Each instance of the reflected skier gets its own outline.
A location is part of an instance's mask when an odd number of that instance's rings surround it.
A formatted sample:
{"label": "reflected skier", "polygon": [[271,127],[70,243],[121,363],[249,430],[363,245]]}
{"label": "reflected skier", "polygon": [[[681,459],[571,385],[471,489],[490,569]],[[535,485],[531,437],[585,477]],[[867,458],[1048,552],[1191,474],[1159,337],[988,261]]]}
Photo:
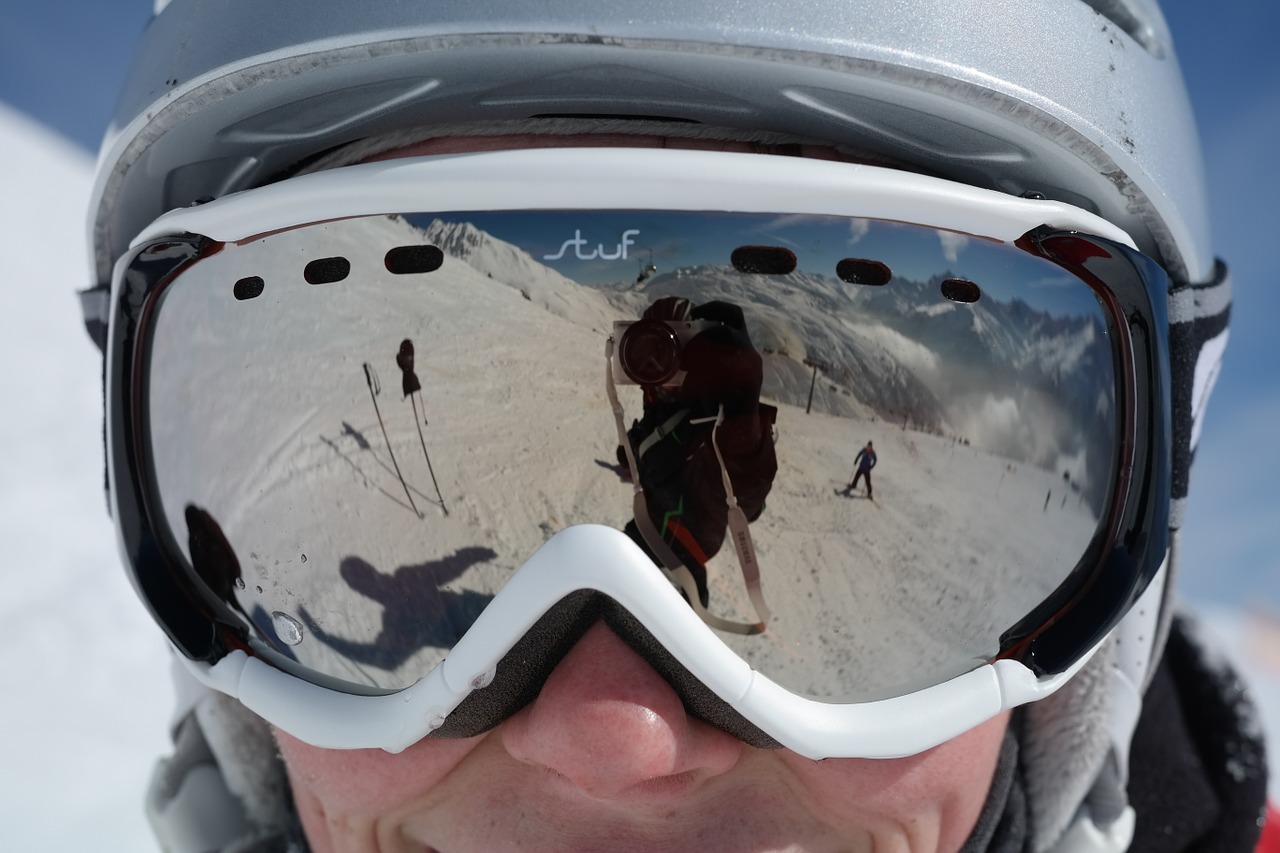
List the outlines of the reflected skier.
{"label": "reflected skier", "polygon": [[868,499],[873,500],[871,471],[877,463],[877,457],[872,442],[868,441],[865,447],[861,449],[855,458],[856,470],[850,483],[846,486],[845,494],[852,493],[857,487],[860,479],[865,478]]}
{"label": "reflected skier", "polygon": [[[749,338],[741,306],[718,300],[698,305],[682,297],[663,297],[652,304],[627,334],[658,324],[703,323],[706,327],[693,336],[673,360],[672,369],[657,371],[655,382],[639,382],[643,391],[643,414],[621,438],[630,448],[618,447],[619,468],[634,465],[645,499],[624,531],[660,565],[668,562],[660,557],[665,550],[691,573],[701,607],[710,605],[706,564],[719,552],[729,527],[738,522],[744,528],[762,513],[778,467],[771,436],[777,408],[761,403],[762,359]],[[627,348],[625,334],[620,361],[637,376],[655,368],[664,350],[637,345]],[[749,586],[757,584],[753,553],[746,556]],[[732,507],[725,487],[733,488]]]}

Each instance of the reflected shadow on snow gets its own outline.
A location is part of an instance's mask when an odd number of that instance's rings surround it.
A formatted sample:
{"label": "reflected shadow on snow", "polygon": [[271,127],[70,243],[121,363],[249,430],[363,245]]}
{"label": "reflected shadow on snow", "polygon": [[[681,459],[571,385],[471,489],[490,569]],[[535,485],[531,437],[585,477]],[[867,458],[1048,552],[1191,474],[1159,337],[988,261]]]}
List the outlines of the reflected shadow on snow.
{"label": "reflected shadow on snow", "polygon": [[[376,637],[371,642],[359,642],[328,633],[305,607],[299,609],[299,616],[311,635],[353,663],[395,670],[422,648],[429,647],[448,649],[462,636],[494,596],[467,590],[454,592],[443,587],[461,576],[473,566],[493,559],[498,555],[488,547],[462,548],[442,559],[398,567],[392,574],[383,573],[362,558],[351,556],[342,560],[338,573],[352,590],[382,605],[382,621]],[[367,633],[373,633],[373,626],[367,626]]]}

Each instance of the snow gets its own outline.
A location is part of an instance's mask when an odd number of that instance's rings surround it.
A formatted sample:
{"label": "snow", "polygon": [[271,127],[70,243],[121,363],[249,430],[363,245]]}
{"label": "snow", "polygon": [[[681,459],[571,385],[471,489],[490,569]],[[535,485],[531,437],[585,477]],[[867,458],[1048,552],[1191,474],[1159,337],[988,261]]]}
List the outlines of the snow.
{"label": "snow", "polygon": [[[0,554],[6,581],[0,596],[0,620],[11,639],[0,648],[6,702],[0,703],[0,805],[9,850],[155,850],[142,813],[142,796],[153,761],[166,751],[166,730],[172,699],[164,642],[130,589],[121,569],[103,499],[99,358],[80,325],[75,291],[89,284],[83,222],[91,171],[90,159],[22,117],[0,106],[0,167],[6,192],[0,207],[0,256],[4,262],[4,311],[0,312],[1,399],[10,401],[0,428]],[[294,434],[321,435],[331,443],[309,445],[310,458],[289,455],[282,444],[262,444],[261,479],[252,483],[222,481],[218,490],[281,487],[336,463],[381,501],[404,498],[400,488],[361,446],[359,436],[382,448],[363,385],[358,418],[335,419],[321,407],[294,423]],[[818,455],[796,449],[850,444],[827,417],[803,418],[791,412],[778,451],[790,487],[771,497],[768,513],[803,531],[805,489],[830,495],[832,481],[846,474],[811,465]],[[1271,640],[1258,641],[1259,630],[1237,610],[1216,608],[1202,614],[1254,687],[1268,733],[1280,733],[1280,674]],[[603,305],[585,305],[565,282],[548,275],[533,282],[531,292],[484,290],[494,308],[537,319],[529,332],[565,336],[570,328],[600,328],[612,316]],[[876,514],[876,525],[889,529],[882,561],[911,564],[912,535],[939,517],[911,496],[929,491],[916,482],[887,475],[876,486],[885,505],[878,510],[853,500],[846,509]],[[555,447],[519,445],[521,386],[531,381],[521,339],[487,352],[485,368],[510,372],[504,392],[512,406],[496,435],[523,454],[557,460],[564,451]],[[962,452],[945,438],[888,429],[875,440],[883,460],[916,459],[915,475],[923,479]],[[543,538],[601,499],[598,484],[579,494],[576,507],[546,506],[520,530]],[[457,468],[463,461],[440,458],[437,472],[454,516],[477,520]],[[1015,485],[1008,468],[975,467],[969,480],[994,495]],[[761,548],[767,596],[796,595],[770,571],[785,546]],[[493,470],[491,488],[527,488],[515,463]],[[1011,502],[1042,512],[1043,492],[1030,476]],[[564,394],[601,378],[595,369],[587,380],[567,372],[553,380]],[[414,482],[424,515],[434,512],[428,480],[416,469]],[[407,432],[394,438],[399,458],[407,462],[417,450],[417,435]],[[613,457],[608,429],[599,432],[588,459]],[[814,541],[804,559],[822,564],[827,543]],[[981,555],[977,545],[956,548],[955,565]],[[385,406],[400,400],[392,375],[386,375]],[[478,292],[491,284],[478,272],[472,281]],[[457,329],[457,340],[481,330]],[[450,369],[477,368],[458,359]],[[563,424],[567,442],[577,422]],[[787,382],[808,382],[807,370]]]}
{"label": "snow", "polygon": [[6,850],[96,850],[129,853],[156,849],[142,811],[142,794],[154,761],[166,748],[166,726],[172,704],[165,643],[130,588],[118,560],[102,488],[100,359],[80,324],[76,290],[89,284],[83,224],[92,168],[88,156],[0,104],[0,256],[3,260],[3,309],[0,313],[0,399],[7,401],[0,428],[0,559],[5,581],[0,594],[0,621],[7,639],[0,646],[0,671],[4,700],[0,705],[0,824],[4,825]]}

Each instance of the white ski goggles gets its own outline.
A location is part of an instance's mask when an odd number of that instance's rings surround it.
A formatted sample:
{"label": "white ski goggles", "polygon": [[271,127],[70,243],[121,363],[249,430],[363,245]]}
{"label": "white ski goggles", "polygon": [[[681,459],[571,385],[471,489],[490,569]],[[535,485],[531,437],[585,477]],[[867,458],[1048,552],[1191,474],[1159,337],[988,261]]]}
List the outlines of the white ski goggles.
{"label": "white ski goggles", "polygon": [[[133,582],[196,676],[297,737],[321,747],[402,749],[425,736],[474,736],[519,709],[585,628],[602,617],[673,682],[693,711],[759,746],[782,745],[810,758],[912,755],[1060,686],[1125,613],[1161,564],[1167,536],[1169,453],[1163,271],[1108,222],[1063,203],[1012,197],[899,171],[821,161],[714,152],[614,149],[544,149],[395,160],[296,178],[160,217],[117,265],[108,350],[108,438],[113,504]],[[872,441],[876,456],[874,501],[850,488],[856,454]]]}

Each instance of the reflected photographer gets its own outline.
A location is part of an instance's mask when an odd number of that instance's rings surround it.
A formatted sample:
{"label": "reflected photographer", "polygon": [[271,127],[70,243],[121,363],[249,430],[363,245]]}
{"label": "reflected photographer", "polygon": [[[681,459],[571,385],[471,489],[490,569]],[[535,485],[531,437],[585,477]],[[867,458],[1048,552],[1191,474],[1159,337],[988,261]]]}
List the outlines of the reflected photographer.
{"label": "reflected photographer", "polygon": [[654,301],[636,324],[621,324],[614,380],[641,385],[644,411],[625,432],[629,447],[618,446],[619,465],[634,468],[633,477],[643,491],[646,519],[633,519],[624,529],[659,565],[664,544],[692,574],[702,608],[710,605],[706,565],[721,550],[730,522],[729,484],[736,506],[750,523],[761,515],[778,467],[771,433],[777,409],[759,401],[763,375],[762,358],[750,341],[741,307],[721,300],[694,305],[689,299],[671,296]]}

